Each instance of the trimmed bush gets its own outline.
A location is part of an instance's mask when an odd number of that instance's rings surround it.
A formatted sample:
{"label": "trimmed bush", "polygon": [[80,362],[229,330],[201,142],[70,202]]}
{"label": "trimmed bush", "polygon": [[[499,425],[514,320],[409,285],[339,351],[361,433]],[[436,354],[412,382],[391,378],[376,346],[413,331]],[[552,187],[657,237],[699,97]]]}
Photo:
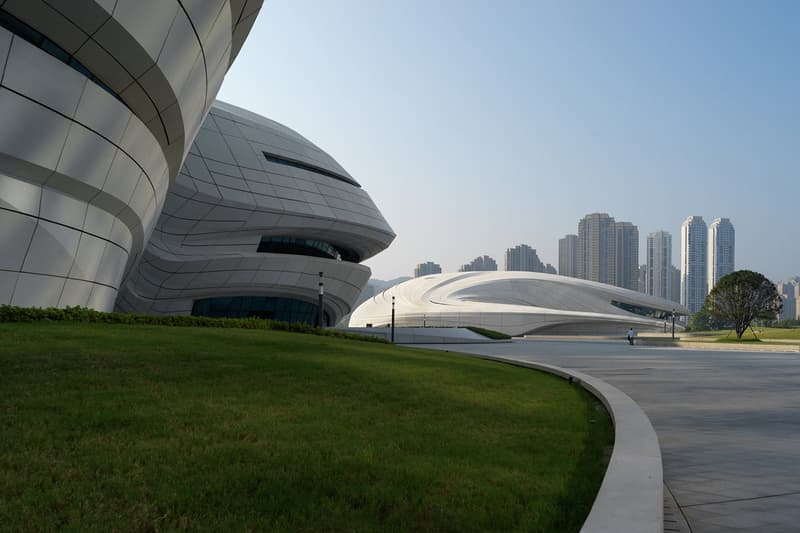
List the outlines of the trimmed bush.
{"label": "trimmed bush", "polygon": [[218,318],[184,315],[150,315],[126,313],[104,312],[82,307],[50,308],[32,308],[0,305],[0,322],[68,321],[72,322],[170,326],[181,327],[201,327],[251,329],[262,329],[300,333],[372,342],[387,343],[384,338],[360,335],[334,329],[324,329],[301,323],[292,323],[256,318]]}

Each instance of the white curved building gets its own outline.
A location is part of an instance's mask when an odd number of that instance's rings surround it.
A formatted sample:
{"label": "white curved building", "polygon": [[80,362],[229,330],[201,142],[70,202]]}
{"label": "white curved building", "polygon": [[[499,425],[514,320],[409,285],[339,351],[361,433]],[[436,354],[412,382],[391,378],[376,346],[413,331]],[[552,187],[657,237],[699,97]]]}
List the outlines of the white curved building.
{"label": "white curved building", "polygon": [[0,0],[0,273],[0,304],[45,307],[86,306],[100,310],[112,310],[124,276],[139,258],[164,204],[166,195],[232,61],[237,54],[261,6],[263,0],[66,0]]}
{"label": "white curved building", "polygon": [[630,326],[642,331],[662,331],[673,311],[679,316],[688,314],[687,308],[673,302],[634,291],[600,283],[563,276],[542,273],[505,271],[437,274],[413,279],[386,290],[360,305],[352,314],[349,323],[350,327],[383,327],[391,322],[392,297],[395,297],[396,327],[438,327],[477,326],[516,336],[532,333],[551,334],[623,334]]}
{"label": "white curved building", "polygon": [[212,107],[175,182],[168,192],[166,204],[142,259],[121,292],[116,309],[155,314],[190,314],[238,317],[252,316],[313,323],[317,313],[319,273],[324,272],[324,321],[330,326],[348,313],[371,275],[369,268],[358,263],[387,248],[395,235],[368,195],[334,159],[294,131],[278,123],[232,105],[216,102]]}

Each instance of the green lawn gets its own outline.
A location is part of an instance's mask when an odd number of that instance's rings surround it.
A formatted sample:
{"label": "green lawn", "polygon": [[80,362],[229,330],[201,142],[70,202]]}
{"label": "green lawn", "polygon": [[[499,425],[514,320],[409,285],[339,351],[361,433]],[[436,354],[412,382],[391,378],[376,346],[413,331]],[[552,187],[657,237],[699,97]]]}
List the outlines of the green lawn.
{"label": "green lawn", "polygon": [[[791,329],[783,328],[755,327],[757,339],[768,341],[772,339],[779,340],[797,340],[800,344],[800,328]],[[716,340],[724,342],[731,341],[737,342],[735,332],[727,330],[722,331],[704,332],[697,332],[699,337],[695,339],[689,335],[688,340],[707,340],[712,341]],[[749,329],[743,333],[741,341],[752,341],[756,340],[752,331]]]}
{"label": "green lawn", "polygon": [[202,530],[453,531],[486,530],[577,531],[590,507],[603,475],[614,431],[606,412],[584,391],[550,375],[460,356],[372,343],[273,331],[42,322],[0,325],[0,530],[156,530],[189,528]]}

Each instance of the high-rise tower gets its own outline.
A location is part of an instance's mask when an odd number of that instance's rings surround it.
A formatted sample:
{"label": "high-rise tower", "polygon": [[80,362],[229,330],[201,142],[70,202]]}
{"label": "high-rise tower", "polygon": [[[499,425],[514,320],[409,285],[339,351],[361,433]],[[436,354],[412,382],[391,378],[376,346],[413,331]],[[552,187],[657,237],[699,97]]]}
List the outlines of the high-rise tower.
{"label": "high-rise tower", "polygon": [[647,294],[667,299],[671,299],[672,295],[672,279],[670,270],[672,263],[671,252],[672,254],[672,239],[671,234],[662,230],[651,233],[647,236],[646,279],[646,292]]}
{"label": "high-rise tower", "polygon": [[637,226],[629,222],[616,222],[615,227],[615,271],[616,277],[614,283],[616,286],[634,290],[638,290],[639,246],[639,235]]}
{"label": "high-rise tower", "polygon": [[719,280],[723,276],[732,272],[735,270],[735,230],[733,225],[728,218],[718,218],[710,225],[709,232],[708,255],[708,271],[707,288],[709,292]]}
{"label": "high-rise tower", "polygon": [[606,213],[591,213],[581,219],[578,226],[577,257],[577,277],[593,281],[610,284],[616,284],[616,243],[615,220]]}
{"label": "high-rise tower", "polygon": [[518,271],[545,272],[545,267],[538,257],[536,250],[525,244],[521,244],[515,247],[507,249],[505,256],[505,271]]}
{"label": "high-rise tower", "polygon": [[681,303],[689,308],[690,314],[702,309],[707,291],[707,246],[708,230],[702,216],[689,216],[681,226]]}
{"label": "high-rise tower", "polygon": [[577,277],[577,249],[578,235],[570,234],[559,240],[559,262],[558,271],[560,275],[572,277]]}

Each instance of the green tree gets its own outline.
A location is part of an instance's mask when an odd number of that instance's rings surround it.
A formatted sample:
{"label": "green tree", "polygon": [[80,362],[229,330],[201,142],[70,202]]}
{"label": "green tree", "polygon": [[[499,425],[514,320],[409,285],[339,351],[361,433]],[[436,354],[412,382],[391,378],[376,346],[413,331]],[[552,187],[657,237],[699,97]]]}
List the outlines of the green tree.
{"label": "green tree", "polygon": [[774,284],[759,273],[747,270],[740,270],[727,275],[721,278],[707,297],[704,306],[708,313],[712,317],[730,321],[738,340],[754,319],[775,319],[782,306],[782,302]]}
{"label": "green tree", "polygon": [[732,328],[732,321],[713,316],[712,317],[705,305],[700,310],[693,314],[691,316],[689,324],[691,331],[710,331],[728,329]]}

